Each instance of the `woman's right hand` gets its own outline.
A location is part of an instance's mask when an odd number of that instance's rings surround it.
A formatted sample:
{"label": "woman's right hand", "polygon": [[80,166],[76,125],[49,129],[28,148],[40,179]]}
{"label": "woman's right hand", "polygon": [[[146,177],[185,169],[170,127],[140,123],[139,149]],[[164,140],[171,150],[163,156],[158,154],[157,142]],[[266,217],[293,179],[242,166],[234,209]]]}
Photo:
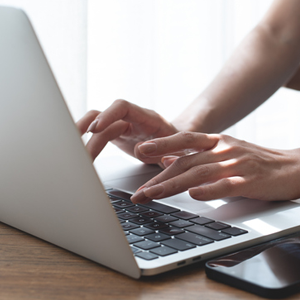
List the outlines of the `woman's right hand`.
{"label": "woman's right hand", "polygon": [[[191,197],[197,200],[204,201],[239,196],[267,201],[293,200],[300,198],[300,188],[299,184],[300,172],[300,149],[286,150],[276,150],[263,147],[222,134],[207,134],[184,131],[171,136],[150,140],[140,145],[139,151],[150,157],[163,157],[162,161],[166,169],[144,184],[131,198],[133,203],[146,203],[154,199],[162,199],[188,190]],[[173,152],[190,150],[191,154],[175,158]]]}
{"label": "woman's right hand", "polygon": [[[153,164],[157,163],[161,165],[161,158],[157,157],[153,158],[145,156],[138,150],[138,146],[145,141],[156,138],[169,136],[179,132],[173,125],[158,114],[151,110],[143,108],[124,100],[117,100],[108,108],[102,112],[94,110],[87,112],[86,115],[77,122],[77,126],[82,134],[88,131],[93,133],[93,134],[86,147],[93,160],[97,157],[102,150],[109,141],[116,145],[122,150],[128,154],[148,164]],[[176,153],[176,155],[180,155],[180,153]]]}

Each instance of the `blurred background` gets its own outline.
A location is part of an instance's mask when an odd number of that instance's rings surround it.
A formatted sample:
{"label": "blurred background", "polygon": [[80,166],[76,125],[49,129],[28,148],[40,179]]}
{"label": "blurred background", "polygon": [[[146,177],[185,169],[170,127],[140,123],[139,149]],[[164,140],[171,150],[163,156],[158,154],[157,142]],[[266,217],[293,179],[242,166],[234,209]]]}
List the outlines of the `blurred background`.
{"label": "blurred background", "polygon": [[[243,38],[258,22],[271,4],[272,0],[111,0],[54,0],[50,1],[30,0],[0,0],[0,4],[20,6],[27,12],[30,17],[74,118],[77,121],[88,109],[104,110],[116,99],[122,98],[147,108],[154,109],[171,122],[178,114],[201,92],[217,73],[233,50]],[[269,147],[285,149],[299,147],[300,143],[299,133],[300,129],[300,101],[298,92],[282,88],[268,101],[243,120],[225,132],[235,137]],[[109,150],[103,154],[113,153]]]}

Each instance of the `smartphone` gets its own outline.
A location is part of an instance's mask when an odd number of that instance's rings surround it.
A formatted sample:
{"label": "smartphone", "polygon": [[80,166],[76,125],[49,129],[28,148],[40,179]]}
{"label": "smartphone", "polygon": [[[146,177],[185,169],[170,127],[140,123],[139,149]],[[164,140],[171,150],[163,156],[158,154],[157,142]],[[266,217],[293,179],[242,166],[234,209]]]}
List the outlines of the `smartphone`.
{"label": "smartphone", "polygon": [[215,280],[266,298],[284,298],[296,292],[300,291],[300,233],[287,237],[275,240],[249,248],[208,261],[205,266],[205,270],[208,277]]}

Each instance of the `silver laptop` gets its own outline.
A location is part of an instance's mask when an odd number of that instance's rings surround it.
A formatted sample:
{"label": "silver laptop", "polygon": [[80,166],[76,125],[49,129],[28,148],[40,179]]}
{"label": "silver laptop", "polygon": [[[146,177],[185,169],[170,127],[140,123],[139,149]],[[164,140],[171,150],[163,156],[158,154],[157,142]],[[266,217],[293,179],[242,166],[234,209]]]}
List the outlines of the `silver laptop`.
{"label": "silver laptop", "polygon": [[[0,7],[0,150],[0,221],[115,270],[135,278],[145,275],[153,275],[190,264],[298,231],[300,227],[300,205],[297,201],[269,203],[260,201],[237,198],[202,202],[193,200],[185,193],[146,205],[134,205],[128,200],[129,194],[145,181],[148,172],[143,165],[123,164],[117,161],[99,158],[95,168],[69,112],[32,27],[25,13],[19,9],[4,7]],[[157,171],[150,168],[150,175]]]}

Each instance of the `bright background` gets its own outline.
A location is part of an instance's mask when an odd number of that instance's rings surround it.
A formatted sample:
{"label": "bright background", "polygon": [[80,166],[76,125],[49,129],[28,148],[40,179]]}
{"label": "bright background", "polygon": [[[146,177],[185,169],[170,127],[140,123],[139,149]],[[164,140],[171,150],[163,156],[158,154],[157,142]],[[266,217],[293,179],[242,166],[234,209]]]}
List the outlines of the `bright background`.
{"label": "bright background", "polygon": [[87,70],[87,0],[53,0],[49,1],[33,0],[0,0],[0,5],[14,6],[22,8],[28,15],[33,25],[54,73],[71,111],[75,119],[80,118],[86,109],[87,93]]}
{"label": "bright background", "polygon": [[[201,92],[217,73],[225,61],[244,36],[251,30],[264,14],[272,2],[271,0],[145,0],[113,0],[107,1],[89,0],[88,5],[88,97],[87,108],[103,110],[115,99],[122,98],[148,108],[152,108],[171,121],[175,117]],[[282,88],[268,101],[246,118],[225,132],[238,138],[274,148],[292,148],[299,147],[300,113],[300,101],[298,92]]]}
{"label": "bright background", "polygon": [[[253,28],[271,4],[272,0],[93,0],[54,0],[50,1],[30,0],[0,0],[0,4],[22,6],[29,15],[35,28],[75,120],[77,120],[89,109],[105,110],[115,99],[122,98],[148,108],[154,109],[170,121],[175,117],[201,92],[217,73],[232,51],[246,34]],[[245,119],[225,132],[233,136],[265,146],[277,148],[292,148],[299,147],[300,141],[299,135],[300,127],[300,104],[299,93],[282,88],[273,97]]]}

